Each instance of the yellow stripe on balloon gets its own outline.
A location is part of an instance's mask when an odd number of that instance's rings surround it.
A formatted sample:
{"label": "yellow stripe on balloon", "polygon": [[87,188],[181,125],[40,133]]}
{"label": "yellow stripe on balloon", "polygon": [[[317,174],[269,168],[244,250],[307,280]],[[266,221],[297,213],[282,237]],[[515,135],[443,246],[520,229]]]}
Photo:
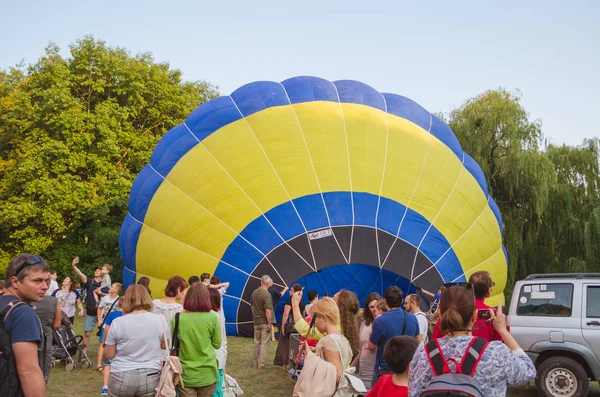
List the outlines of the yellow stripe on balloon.
{"label": "yellow stripe on balloon", "polygon": [[[327,102],[308,102],[299,104],[270,108],[234,122],[213,133],[186,154],[173,168],[155,194],[150,204],[138,242],[137,251],[137,269],[140,273],[163,274],[167,278],[175,272],[182,274],[213,273],[227,247],[245,227],[262,214],[279,205],[299,197],[331,191],[352,191],[369,193],[382,196],[406,205],[426,218],[444,235],[453,248],[465,271],[485,260],[501,269],[505,258],[494,256],[501,238],[496,220],[477,182],[450,149],[427,131],[407,120],[368,106]],[[194,258],[193,267],[186,265],[185,258]],[[387,138],[387,160],[384,154]],[[503,277],[500,269],[496,277]]]}

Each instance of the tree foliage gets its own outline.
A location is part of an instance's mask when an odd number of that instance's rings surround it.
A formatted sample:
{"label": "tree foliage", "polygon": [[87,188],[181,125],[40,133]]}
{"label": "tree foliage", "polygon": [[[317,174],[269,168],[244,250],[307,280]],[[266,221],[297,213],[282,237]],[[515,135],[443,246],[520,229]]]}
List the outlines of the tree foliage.
{"label": "tree foliage", "polygon": [[70,57],[63,59],[54,43],[48,46],[44,55],[34,64],[27,66],[19,65],[7,71],[0,71],[0,274],[13,255],[22,252],[42,253],[57,269],[67,271],[72,257],[79,255],[85,267],[106,263],[116,265],[115,273],[119,278],[121,262],[118,247],[119,229],[127,209],[128,195],[134,178],[148,161],[154,147],[163,134],[184,119],[196,106],[217,95],[216,88],[203,81],[183,82],[181,71],[171,69],[168,63],[156,63],[149,52],[133,56],[121,48],[111,48],[104,42],[88,36],[70,46]]}
{"label": "tree foliage", "polygon": [[490,192],[500,207],[504,223],[504,238],[509,256],[509,285],[531,273],[589,271],[600,271],[600,261],[599,140],[593,139],[584,141],[582,145],[575,147],[565,145],[559,146],[544,142],[540,121],[531,121],[520,101],[520,94],[498,89],[468,100],[459,108],[450,113],[448,122],[466,151],[479,163],[486,176]]}

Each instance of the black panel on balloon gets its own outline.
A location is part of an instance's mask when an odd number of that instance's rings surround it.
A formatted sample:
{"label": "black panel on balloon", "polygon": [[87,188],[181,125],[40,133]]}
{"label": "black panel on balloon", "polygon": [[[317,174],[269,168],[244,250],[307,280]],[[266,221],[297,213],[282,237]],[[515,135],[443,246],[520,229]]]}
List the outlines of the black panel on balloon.
{"label": "black panel on balloon", "polygon": [[[421,275],[418,280],[419,285],[428,286],[436,286],[432,290],[436,291],[444,282],[436,267],[432,265],[430,261],[423,253],[419,251],[413,274],[413,279]],[[422,275],[420,274],[426,272]]]}
{"label": "black panel on balloon", "polygon": [[328,228],[308,233],[315,258],[317,269],[321,269],[325,267],[347,263],[337,243],[336,244],[337,232],[335,239],[332,230]]}
{"label": "black panel on balloon", "polygon": [[[306,233],[292,239],[288,241],[288,245],[292,247],[296,252],[310,264],[310,266],[314,267],[314,263],[310,245],[307,234]],[[288,278],[284,276],[285,279],[288,280]]]}
{"label": "black panel on balloon", "polygon": [[341,250],[346,259],[350,257],[351,236],[352,232],[351,234],[352,228],[350,227],[332,227],[333,232]]}
{"label": "black panel on balloon", "polygon": [[[352,233],[352,226],[346,226],[315,230],[296,237],[274,249],[257,266],[250,277],[241,298],[249,302],[253,291],[260,286],[260,277],[267,274],[277,283],[281,283],[278,276],[273,267],[279,272],[287,285],[299,279],[312,271],[311,267],[297,255],[301,254],[310,264],[312,259],[308,242],[309,238],[318,270],[331,266],[347,264],[339,246],[348,247]],[[412,245],[388,233],[368,227],[354,226],[354,234],[352,240],[352,253],[351,262],[366,265],[379,266],[379,260],[383,261],[387,257],[383,269],[393,272],[406,279],[410,280],[414,262],[413,277],[425,272],[418,280],[418,285],[433,291],[443,284],[443,280],[437,270],[427,258]],[[241,303],[238,309],[238,323],[251,322],[253,318],[250,306]],[[238,324],[238,333],[243,336],[252,336],[254,331],[252,323]],[[379,248],[380,258],[376,255]]]}
{"label": "black panel on balloon", "polygon": [[396,236],[381,230],[377,230],[378,238],[378,244],[381,261],[383,263],[389,252],[392,247],[393,243],[397,240]]}
{"label": "black panel on balloon", "polygon": [[350,263],[367,264],[379,266],[379,260],[377,250],[376,229],[364,227],[354,227],[354,231],[352,241],[351,259]]}
{"label": "black panel on balloon", "polygon": [[254,335],[254,328],[253,324],[238,324],[238,332],[239,336],[246,337],[253,337]]}

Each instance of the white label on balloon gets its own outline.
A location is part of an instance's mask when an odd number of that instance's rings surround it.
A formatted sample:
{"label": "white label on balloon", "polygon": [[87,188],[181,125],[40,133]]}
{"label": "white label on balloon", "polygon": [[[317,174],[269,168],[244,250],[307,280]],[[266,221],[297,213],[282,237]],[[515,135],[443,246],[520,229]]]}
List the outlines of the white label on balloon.
{"label": "white label on balloon", "polygon": [[323,230],[315,232],[309,234],[309,238],[310,240],[314,240],[323,238],[328,237],[333,235],[333,233],[331,229],[327,229]]}

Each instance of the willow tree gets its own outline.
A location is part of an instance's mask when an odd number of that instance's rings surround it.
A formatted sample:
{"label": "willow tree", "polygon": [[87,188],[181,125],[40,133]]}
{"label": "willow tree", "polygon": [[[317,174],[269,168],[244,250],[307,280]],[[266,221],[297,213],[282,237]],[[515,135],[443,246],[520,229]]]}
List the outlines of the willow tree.
{"label": "willow tree", "polygon": [[520,94],[501,90],[489,91],[467,101],[464,105],[449,114],[449,123],[464,148],[480,165],[487,179],[490,191],[501,209],[504,223],[504,238],[509,256],[509,290],[514,281],[531,273],[544,272],[590,271],[600,269],[600,211],[598,193],[600,185],[599,174],[599,140],[588,140],[578,147],[566,146],[544,145],[540,122],[531,120],[520,102]]}

